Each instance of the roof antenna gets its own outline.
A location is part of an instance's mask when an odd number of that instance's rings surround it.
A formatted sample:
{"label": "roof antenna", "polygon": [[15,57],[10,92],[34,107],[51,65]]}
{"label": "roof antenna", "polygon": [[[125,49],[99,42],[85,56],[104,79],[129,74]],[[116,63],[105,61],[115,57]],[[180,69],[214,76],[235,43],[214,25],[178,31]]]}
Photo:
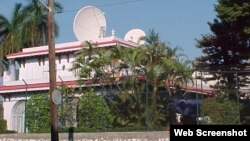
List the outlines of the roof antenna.
{"label": "roof antenna", "polygon": [[112,36],[115,36],[115,30],[113,28],[111,32]]}

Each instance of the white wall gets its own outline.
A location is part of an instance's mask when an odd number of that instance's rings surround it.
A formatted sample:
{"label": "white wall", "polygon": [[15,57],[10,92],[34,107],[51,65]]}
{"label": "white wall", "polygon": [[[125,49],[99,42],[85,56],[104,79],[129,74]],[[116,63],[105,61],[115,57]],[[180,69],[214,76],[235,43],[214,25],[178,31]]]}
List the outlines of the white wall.
{"label": "white wall", "polygon": [[[3,84],[6,85],[23,85],[24,83],[22,80],[24,79],[28,84],[41,83],[49,82],[49,64],[48,57],[43,56],[42,58],[40,55],[40,66],[39,63],[39,57],[37,56],[38,57],[26,58],[19,58],[21,59],[25,59],[25,66],[21,63],[20,62],[19,76],[19,80],[14,80],[14,65],[9,66],[13,70],[8,72],[6,70],[3,77]],[[72,68],[72,64],[75,59],[75,58],[72,52],[70,55],[69,53],[69,59],[67,59],[67,55],[65,54],[61,54],[61,59],[60,63],[57,55],[56,60],[57,80],[57,81],[61,81],[62,80],[58,80],[59,76],[65,81],[71,80],[75,80],[75,78],[73,72],[69,70]],[[43,57],[44,59],[44,63],[43,63],[42,59]]]}
{"label": "white wall", "polygon": [[18,102],[16,101],[6,101],[8,102],[3,102],[4,114],[4,119],[7,120],[7,130],[12,130],[11,118],[12,120],[11,115],[13,106]]}
{"label": "white wall", "polygon": [[57,76],[64,77],[74,76],[73,72],[69,70],[72,68],[72,64],[75,59],[72,53],[70,56],[69,54],[69,61],[68,63],[67,56],[65,55],[61,55],[61,62],[60,64],[57,58],[56,61],[56,66],[57,72]]}

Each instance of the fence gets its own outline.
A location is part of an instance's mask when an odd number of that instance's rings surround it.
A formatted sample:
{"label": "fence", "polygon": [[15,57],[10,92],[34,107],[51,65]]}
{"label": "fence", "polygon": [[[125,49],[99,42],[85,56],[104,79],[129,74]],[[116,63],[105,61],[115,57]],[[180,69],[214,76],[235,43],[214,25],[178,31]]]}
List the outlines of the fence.
{"label": "fence", "polygon": [[[84,141],[105,141],[103,140],[110,141],[158,141],[169,141],[169,134],[168,130],[163,132],[129,132],[131,133],[125,132],[118,132],[98,133],[60,133],[59,136],[59,140],[64,141],[71,141],[75,140]],[[28,133],[26,134],[14,134],[16,135],[10,134],[0,135],[0,141],[9,141],[7,140],[16,141],[23,141],[21,140],[28,141],[50,141],[50,134],[48,133],[44,133],[36,134]]]}
{"label": "fence", "polygon": [[[93,84],[89,84],[85,87],[75,87],[74,91],[70,91],[71,95],[64,95],[62,103],[58,107],[58,120],[59,130],[63,132],[68,130],[71,127],[77,127],[74,132],[89,131],[133,131],[166,130],[170,124],[177,124],[176,117],[176,110],[171,109],[170,103],[176,99],[181,100],[191,100],[202,101],[208,97],[213,97],[215,93],[225,92],[229,92],[235,95],[237,99],[239,113],[238,118],[241,125],[246,112],[242,113],[240,107],[240,103],[249,106],[248,95],[249,90],[248,86],[243,86],[243,76],[248,72],[242,71],[216,71],[216,73],[225,74],[231,74],[232,78],[231,86],[222,88],[225,83],[221,83],[218,81],[212,81],[206,82],[205,79],[209,79],[212,75],[210,73],[202,71],[198,71],[193,74],[194,81],[180,85],[173,82],[163,83],[168,85],[168,87],[159,84],[157,87],[157,91],[154,91],[153,82],[150,77],[135,77],[136,81],[129,81],[123,83],[119,83],[119,86],[113,85],[94,85],[92,93],[90,88]],[[18,102],[26,102],[26,98],[30,99],[30,96],[40,93],[47,94],[47,90],[32,90],[27,87],[21,92],[15,93],[11,93],[12,97],[8,99],[5,98],[4,107],[9,109],[5,109],[5,114],[9,114],[8,127],[12,127],[8,130],[14,130],[13,123],[16,123],[14,116],[19,116],[10,112],[18,109],[20,116],[25,117],[21,123],[26,123],[26,119],[25,112],[27,107],[20,109]],[[191,117],[196,121],[192,124],[200,124],[199,120],[200,114],[200,103],[195,103],[195,116]],[[22,130],[19,132],[30,131],[26,126],[26,124],[22,124]],[[217,88],[211,88],[210,85],[214,85],[218,83]]]}

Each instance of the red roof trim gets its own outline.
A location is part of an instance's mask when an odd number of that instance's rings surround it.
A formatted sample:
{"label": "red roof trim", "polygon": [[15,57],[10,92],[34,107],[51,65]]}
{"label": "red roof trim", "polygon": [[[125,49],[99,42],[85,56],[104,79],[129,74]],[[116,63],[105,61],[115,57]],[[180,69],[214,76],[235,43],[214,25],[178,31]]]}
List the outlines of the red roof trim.
{"label": "red roof trim", "polygon": [[[214,90],[208,89],[199,88],[189,85],[187,86],[182,86],[182,88],[188,91],[194,91],[207,94],[213,94],[216,92]],[[168,84],[173,87],[174,87],[178,85],[174,83],[170,83],[172,84]]]}
{"label": "red roof trim", "polygon": [[[209,94],[210,95],[215,93],[215,90],[207,89],[198,88],[193,86],[189,86],[191,85],[187,86],[182,86],[182,88],[184,88],[186,90],[190,91],[194,91],[206,94]],[[169,82],[168,86],[173,87],[177,86],[177,84],[172,82]],[[143,76],[138,76],[137,79],[141,81],[144,81],[145,79],[145,77]]]}
{"label": "red roof trim", "polygon": [[[0,86],[0,91],[16,90],[25,89],[26,89],[26,85],[14,85],[12,86]],[[29,84],[27,85],[27,89],[38,88],[44,88],[49,87],[49,83],[38,83],[34,84]],[[66,81],[64,82],[62,83],[64,84],[70,86],[76,85],[78,83],[75,81]],[[57,82],[56,85],[59,86],[63,84],[61,83],[63,82]]]}
{"label": "red roof trim", "polygon": [[184,87],[185,89],[191,91],[195,91],[208,94],[213,94],[216,92],[213,90],[203,89],[190,86],[186,86],[188,87]]}
{"label": "red roof trim", "polygon": [[[0,91],[6,91],[15,90],[26,89],[26,85],[14,85],[12,86],[0,86]],[[185,86],[187,87],[183,87],[184,89],[192,91],[195,91],[208,94],[214,94],[214,90],[200,89],[199,89],[195,87],[189,86]],[[49,87],[49,83],[38,83],[36,84],[29,84],[27,85],[27,89],[44,88]],[[77,81],[64,81],[63,84],[64,84],[68,86],[72,86],[77,85]],[[62,85],[62,83],[63,82],[57,82],[56,85],[58,86]],[[89,84],[91,82],[87,81],[86,80],[85,84]]]}

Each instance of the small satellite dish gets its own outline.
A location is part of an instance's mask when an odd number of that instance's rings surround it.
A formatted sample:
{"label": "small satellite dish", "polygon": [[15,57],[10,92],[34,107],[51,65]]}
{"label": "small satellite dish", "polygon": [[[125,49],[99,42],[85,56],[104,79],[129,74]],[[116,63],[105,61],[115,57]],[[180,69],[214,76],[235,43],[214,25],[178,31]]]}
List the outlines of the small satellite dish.
{"label": "small satellite dish", "polygon": [[60,104],[62,100],[62,96],[60,91],[56,89],[52,92],[52,101],[57,105],[59,105]]}
{"label": "small satellite dish", "polygon": [[129,31],[125,34],[124,40],[136,43],[141,45],[145,43],[145,41],[139,39],[142,37],[145,37],[146,35],[144,31],[140,29],[133,29]]}
{"label": "small satellite dish", "polygon": [[98,39],[98,38],[102,38],[105,37],[106,24],[106,20],[103,12],[99,9],[93,6],[87,6],[85,7],[84,7],[78,11],[74,19],[73,28],[74,33],[78,41],[94,41]]}

